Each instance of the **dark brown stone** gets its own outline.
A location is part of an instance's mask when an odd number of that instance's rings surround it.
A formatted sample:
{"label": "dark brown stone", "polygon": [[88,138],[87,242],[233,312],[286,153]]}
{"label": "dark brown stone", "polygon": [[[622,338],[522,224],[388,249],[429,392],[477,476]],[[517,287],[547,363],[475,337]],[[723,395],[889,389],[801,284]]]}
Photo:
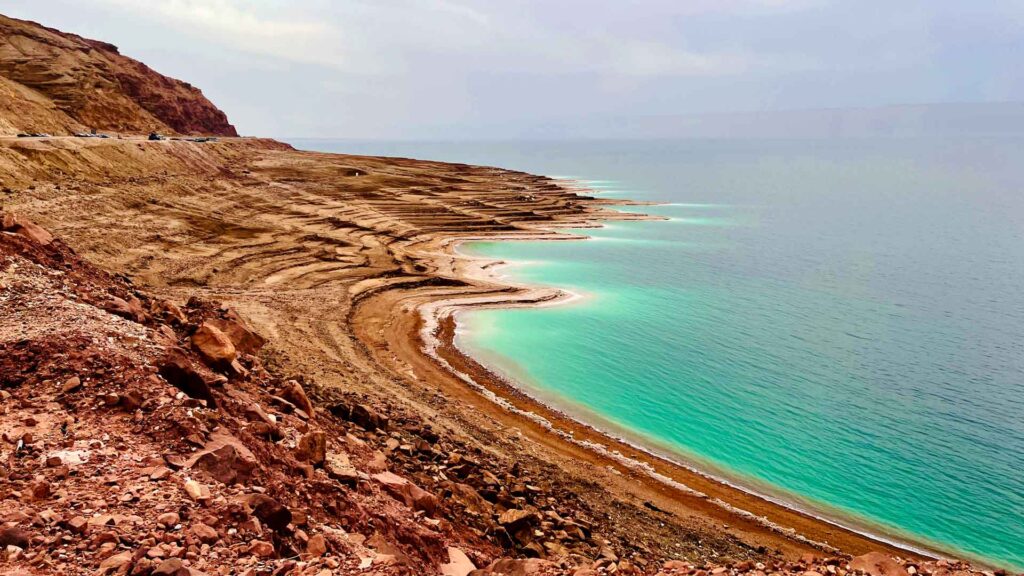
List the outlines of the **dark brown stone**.
{"label": "dark brown stone", "polygon": [[15,527],[5,528],[0,529],[0,548],[4,548],[7,546],[16,546],[25,549],[29,548],[31,541],[31,536],[29,532],[21,528]]}
{"label": "dark brown stone", "polygon": [[217,406],[210,385],[203,376],[193,365],[188,358],[187,353],[179,348],[174,348],[169,350],[158,366],[158,372],[166,381],[184,392],[191,397],[206,400],[211,407]]}
{"label": "dark brown stone", "polygon": [[274,530],[279,531],[287,527],[292,522],[292,515],[289,509],[274,499],[264,494],[249,494],[244,497],[244,502],[253,515],[260,519],[264,524]]}
{"label": "dark brown stone", "polygon": [[226,434],[215,434],[200,453],[193,458],[190,464],[191,468],[204,471],[212,478],[224,484],[246,483],[251,477],[258,464],[255,457],[238,439]]}

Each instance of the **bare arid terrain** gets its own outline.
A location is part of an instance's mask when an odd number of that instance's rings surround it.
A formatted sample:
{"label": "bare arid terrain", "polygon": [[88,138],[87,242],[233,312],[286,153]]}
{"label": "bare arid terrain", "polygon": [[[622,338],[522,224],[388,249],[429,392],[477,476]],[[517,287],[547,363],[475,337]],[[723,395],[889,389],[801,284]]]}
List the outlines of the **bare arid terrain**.
{"label": "bare arid terrain", "polygon": [[137,133],[154,131],[187,134],[237,135],[224,113],[207,100],[198,89],[178,80],[158,74],[140,62],[121,55],[115,46],[0,15],[0,135],[22,132],[51,133],[86,132],[92,130]]}
{"label": "bare arid terrain", "polygon": [[[913,576],[967,576],[969,565],[908,552],[763,500],[614,440],[533,401],[454,348],[452,311],[465,306],[538,303],[559,297],[555,291],[506,285],[488,275],[490,264],[455,254],[457,241],[476,238],[574,238],[555,229],[637,216],[607,210],[608,202],[549,178],[494,168],[392,158],[345,156],[298,151],[272,140],[229,138],[208,142],[58,137],[0,139],[0,396],[0,572],[16,574],[577,574],[754,574]],[[0,106],[0,125],[22,123],[8,111],[31,108],[54,133],[88,124],[64,102],[8,74],[10,49],[0,53],[0,79],[17,101]],[[106,124],[152,130],[151,117],[128,109]],[[182,125],[157,115],[174,132],[224,134],[226,124]],[[15,21],[18,38],[62,34]],[[47,44],[76,52],[76,36]]]}

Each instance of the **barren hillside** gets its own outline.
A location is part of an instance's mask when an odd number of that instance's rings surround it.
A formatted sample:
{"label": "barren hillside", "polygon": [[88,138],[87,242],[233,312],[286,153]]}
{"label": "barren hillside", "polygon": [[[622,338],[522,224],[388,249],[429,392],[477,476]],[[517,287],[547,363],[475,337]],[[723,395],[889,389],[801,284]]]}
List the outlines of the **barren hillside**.
{"label": "barren hillside", "polygon": [[143,64],[120,54],[115,46],[0,15],[0,135],[21,132],[47,132],[57,134],[90,129],[123,133],[142,133],[154,130],[169,133],[235,136],[236,132],[224,113],[205,98],[200,90],[184,82],[159,74]]}

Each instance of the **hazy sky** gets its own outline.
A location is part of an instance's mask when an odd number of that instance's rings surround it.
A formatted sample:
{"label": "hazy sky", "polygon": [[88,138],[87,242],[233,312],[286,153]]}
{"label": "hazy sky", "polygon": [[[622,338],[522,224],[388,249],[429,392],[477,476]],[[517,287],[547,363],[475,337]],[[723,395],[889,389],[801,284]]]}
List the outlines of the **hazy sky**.
{"label": "hazy sky", "polygon": [[197,84],[245,134],[366,138],[435,138],[600,135],[602,128],[640,117],[719,112],[874,106],[887,104],[1024,100],[1024,1],[1002,0],[607,0],[3,0],[0,12],[117,44],[123,52],[166,74]]}

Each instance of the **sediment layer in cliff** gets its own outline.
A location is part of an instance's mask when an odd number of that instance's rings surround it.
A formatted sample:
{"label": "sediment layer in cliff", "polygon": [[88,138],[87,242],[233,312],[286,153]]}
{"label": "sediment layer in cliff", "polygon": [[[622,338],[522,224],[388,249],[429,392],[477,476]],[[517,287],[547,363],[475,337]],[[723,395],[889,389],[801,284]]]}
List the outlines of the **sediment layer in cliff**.
{"label": "sediment layer in cliff", "polygon": [[182,81],[159,74],[140,62],[123,55],[113,45],[48,28],[39,24],[0,15],[0,135],[24,132],[62,134],[94,130],[123,133],[143,133],[153,131],[182,134],[236,136],[236,130],[229,122],[226,115],[209,101],[200,90]]}

